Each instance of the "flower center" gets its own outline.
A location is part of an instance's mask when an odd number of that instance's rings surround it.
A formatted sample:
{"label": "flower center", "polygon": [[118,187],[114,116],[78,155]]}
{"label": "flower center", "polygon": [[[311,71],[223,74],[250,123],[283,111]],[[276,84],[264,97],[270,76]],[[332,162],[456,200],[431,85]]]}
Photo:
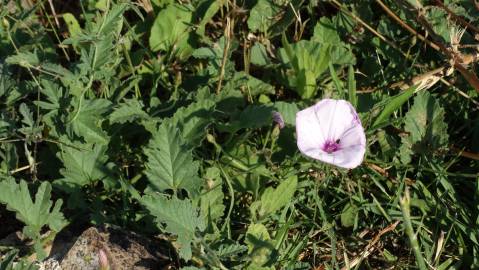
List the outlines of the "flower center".
{"label": "flower center", "polygon": [[330,154],[339,150],[340,150],[339,140],[334,141],[332,140],[327,140],[322,147],[322,150]]}

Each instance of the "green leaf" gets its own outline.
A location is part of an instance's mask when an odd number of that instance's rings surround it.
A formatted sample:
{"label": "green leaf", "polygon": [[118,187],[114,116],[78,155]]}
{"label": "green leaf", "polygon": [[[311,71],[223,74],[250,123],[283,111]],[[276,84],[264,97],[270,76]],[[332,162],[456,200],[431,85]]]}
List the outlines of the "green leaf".
{"label": "green leaf", "polygon": [[109,140],[109,137],[106,132],[102,129],[101,125],[104,120],[103,114],[108,111],[111,105],[111,102],[105,99],[96,99],[92,100],[84,100],[82,107],[76,118],[69,124],[68,128],[71,128],[74,133],[79,136],[84,138],[86,142],[91,143],[108,144]]}
{"label": "green leaf", "polygon": [[268,54],[264,45],[260,43],[255,43],[251,49],[251,58],[250,62],[255,65],[260,66],[265,66],[269,64],[271,64],[271,60],[269,58]]}
{"label": "green leaf", "polygon": [[205,32],[205,28],[207,23],[211,21],[211,20],[224,4],[224,2],[223,1],[211,0],[202,0],[199,4],[195,12],[197,17],[201,18],[200,22],[197,27],[196,33],[203,37],[206,37]]}
{"label": "green leaf", "polygon": [[214,222],[218,219],[223,216],[225,208],[223,201],[224,195],[222,188],[222,180],[220,176],[220,171],[217,167],[212,167],[207,169],[205,176],[206,180],[206,186],[204,189],[200,198],[200,204],[201,214],[209,223]]}
{"label": "green leaf", "polygon": [[110,123],[119,123],[132,122],[138,119],[148,119],[149,115],[142,109],[143,105],[141,101],[136,99],[129,99],[124,102],[126,103],[122,103],[117,107],[115,108],[113,112],[109,115]]}
{"label": "green leaf", "polygon": [[342,42],[338,33],[338,29],[341,27],[336,26],[328,17],[322,17],[317,23],[314,29],[314,33],[311,40],[315,41],[325,46],[329,46],[331,49],[330,56],[332,64],[342,66],[347,65],[351,65],[355,64],[355,57],[351,50],[349,46]]}
{"label": "green leaf", "polygon": [[69,13],[64,13],[63,16],[63,18],[67,26],[70,37],[75,38],[79,36],[82,32],[80,25],[73,14]]}
{"label": "green leaf", "polygon": [[407,90],[395,96],[389,101],[386,103],[384,108],[381,113],[375,120],[371,128],[373,130],[389,122],[389,118],[391,114],[402,106],[414,93],[417,87],[416,86],[412,86]]}
{"label": "green leaf", "polygon": [[245,92],[254,97],[255,97],[261,94],[274,94],[275,90],[273,86],[244,72],[243,71],[239,72],[236,72],[234,76],[224,87],[230,87],[240,89]]}
{"label": "green leaf", "polygon": [[356,206],[349,203],[347,204],[346,204],[341,214],[341,223],[343,227],[350,227],[354,226],[356,217],[358,213],[358,209]]}
{"label": "green leaf", "polygon": [[0,270],[9,270],[13,268],[13,264],[14,260],[18,253],[18,250],[12,250],[3,256],[2,261],[0,261]]}
{"label": "green leaf", "polygon": [[251,207],[251,211],[258,213],[259,219],[261,219],[275,212],[290,203],[293,196],[296,190],[297,184],[297,176],[290,176],[287,180],[283,181],[277,188],[268,187],[263,193],[259,202],[255,202]]}
{"label": "green leaf", "polygon": [[341,43],[340,37],[336,29],[337,29],[329,18],[325,16],[323,16],[316,24],[314,28],[313,40],[323,44],[326,43],[337,45]]}
{"label": "green leaf", "polygon": [[356,82],[354,76],[354,69],[352,65],[350,65],[348,71],[348,97],[351,104],[355,107],[357,106],[356,84]]}
{"label": "green leaf", "polygon": [[162,229],[162,224],[166,225],[164,231],[178,236],[177,242],[179,245],[179,254],[181,258],[188,260],[192,258],[191,244],[195,239],[195,233],[198,231],[203,231],[205,228],[205,224],[204,220],[197,209],[192,204],[190,200],[181,200],[173,196],[170,200],[163,196],[156,194],[152,194],[143,196],[140,201],[149,211],[155,218],[159,228]]}
{"label": "green leaf", "polygon": [[21,128],[18,128],[18,131],[22,133],[28,137],[26,138],[31,138],[41,136],[41,132],[43,128],[42,126],[38,126],[36,122],[33,117],[33,114],[28,106],[24,103],[21,103],[19,107],[19,111],[22,116],[22,122],[23,124]]}
{"label": "green leaf", "polygon": [[287,77],[286,79],[290,82],[291,86],[304,100],[313,97],[316,93],[317,90],[316,85],[316,81],[323,73],[328,68],[328,64],[330,60],[330,46],[327,44],[321,44],[314,41],[302,40],[292,45],[288,44],[286,39],[283,35],[283,49],[280,49],[280,57],[283,63],[290,64],[293,69],[295,75],[291,78]]}
{"label": "green leaf", "polygon": [[264,33],[268,33],[269,28],[276,23],[278,17],[274,16],[282,10],[282,7],[276,5],[273,1],[269,0],[258,0],[254,7],[250,11],[249,17],[247,23],[248,27],[251,32],[254,32],[258,31]]}
{"label": "green leaf", "polygon": [[171,119],[172,121],[172,125],[178,127],[184,139],[188,144],[192,146],[196,146],[204,138],[206,131],[206,127],[211,123],[215,105],[214,101],[210,99],[203,99],[205,100],[198,101],[191,104],[189,106],[178,109]]}
{"label": "green leaf", "polygon": [[246,246],[235,243],[231,244],[222,245],[220,246],[217,251],[217,255],[221,258],[227,258],[240,253],[244,252],[248,250],[248,247]]}
{"label": "green leaf", "polygon": [[183,141],[178,128],[168,121],[164,121],[153,135],[149,143],[144,152],[148,159],[145,172],[152,187],[157,190],[163,191],[169,189],[178,192],[182,189],[187,190],[191,197],[196,195],[201,184],[201,180],[198,176],[198,162],[193,161],[192,151],[187,147]]}
{"label": "green leaf", "polygon": [[35,270],[39,269],[39,266],[33,263],[29,262],[25,259],[21,259],[18,261],[15,260],[18,254],[18,250],[15,250],[15,249],[5,254],[0,262],[0,270]]}
{"label": "green leaf", "polygon": [[29,68],[33,66],[36,66],[40,64],[40,61],[36,52],[18,52],[18,54],[10,56],[5,59],[5,62],[9,64],[14,64],[19,65],[23,67]]}
{"label": "green leaf", "polygon": [[108,158],[105,153],[107,148],[105,145],[95,144],[83,144],[75,142],[74,147],[65,145],[57,155],[58,157],[63,163],[64,168],[60,169],[60,173],[65,177],[54,182],[56,183],[63,184],[70,184],[84,186],[97,181],[102,181],[109,177],[108,171],[104,164],[106,163]]}
{"label": "green leaf", "polygon": [[270,125],[272,124],[272,115],[273,109],[271,106],[261,105],[250,105],[243,110],[237,117],[228,124],[224,125],[218,125],[218,128],[222,131],[226,131],[232,133],[244,128],[258,128]]}
{"label": "green leaf", "polygon": [[285,123],[292,126],[295,126],[296,114],[299,110],[297,104],[280,101],[274,103],[274,107],[282,116]]}
{"label": "green leaf", "polygon": [[447,125],[444,120],[445,114],[444,110],[437,101],[429,92],[424,91],[417,95],[412,106],[406,115],[404,122],[405,123],[404,130],[410,134],[402,138],[402,144],[400,149],[401,153],[401,160],[406,163],[409,162],[408,156],[411,152],[421,154],[434,154],[436,150],[447,147],[448,141]]}
{"label": "green leaf", "polygon": [[178,55],[181,59],[185,59],[190,55],[193,50],[191,44],[189,44],[189,39],[191,39],[191,28],[190,24],[192,23],[193,13],[191,7],[187,5],[174,4],[170,4],[158,14],[153,24],[149,40],[150,48],[154,51],[158,51],[160,50],[173,53],[174,55]]}
{"label": "green leaf", "polygon": [[16,218],[27,226],[23,227],[23,232],[27,237],[32,239],[36,242],[39,242],[41,230],[46,225],[55,232],[59,232],[67,223],[63,215],[60,211],[62,204],[62,199],[57,200],[52,209],[51,192],[51,186],[49,182],[43,182],[39,187],[35,196],[35,200],[33,202],[26,182],[22,180],[17,184],[13,178],[9,178],[0,182],[0,203],[5,204],[8,210],[16,212]]}
{"label": "green leaf", "polygon": [[269,266],[272,262],[275,256],[274,241],[271,240],[270,236],[266,227],[262,224],[256,224],[254,223],[249,225],[246,235],[245,243],[247,244],[250,257],[251,257],[251,266],[255,267],[260,266]]}

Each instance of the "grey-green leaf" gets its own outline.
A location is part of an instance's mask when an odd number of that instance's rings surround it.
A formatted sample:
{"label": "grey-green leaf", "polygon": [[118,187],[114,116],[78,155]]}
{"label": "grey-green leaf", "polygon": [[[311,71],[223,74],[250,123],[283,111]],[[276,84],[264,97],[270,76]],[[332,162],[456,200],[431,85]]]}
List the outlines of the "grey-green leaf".
{"label": "grey-green leaf", "polygon": [[205,228],[205,223],[198,210],[192,204],[191,200],[181,200],[173,196],[170,200],[163,196],[156,194],[150,194],[142,197],[140,202],[147,208],[154,217],[159,227],[162,228],[162,224],[166,224],[165,231],[178,236],[177,241],[179,245],[179,254],[183,259],[188,260],[192,258],[191,246],[191,242],[196,238],[194,234],[198,231],[203,231]]}
{"label": "grey-green leaf", "polygon": [[164,121],[153,136],[144,152],[148,159],[145,172],[151,185],[154,189],[162,191],[170,189],[176,192],[182,189],[187,190],[191,196],[197,194],[198,190],[201,185],[201,181],[198,176],[198,162],[194,161],[191,150],[186,145],[183,141],[180,133],[177,127],[173,125],[168,121]]}

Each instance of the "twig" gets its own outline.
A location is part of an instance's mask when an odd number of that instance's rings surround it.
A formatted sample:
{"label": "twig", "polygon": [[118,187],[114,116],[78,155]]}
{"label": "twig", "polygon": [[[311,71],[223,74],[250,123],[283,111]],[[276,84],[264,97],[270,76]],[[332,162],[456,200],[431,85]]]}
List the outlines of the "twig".
{"label": "twig", "polygon": [[395,230],[396,226],[401,222],[398,220],[380,231],[378,233],[369,243],[361,254],[361,255],[352,260],[349,264],[349,267],[344,267],[340,269],[343,270],[347,270],[353,268],[357,265],[359,264],[366,258],[375,250],[374,245],[379,241],[382,236],[388,232]]}
{"label": "twig", "polygon": [[222,59],[220,71],[218,85],[217,84],[216,94],[219,94],[221,90],[223,78],[224,78],[225,68],[228,57],[228,56],[231,40],[232,31],[231,26],[231,21],[230,16],[226,17],[226,26],[224,32],[225,39],[225,43],[223,53],[223,57]]}
{"label": "twig", "polygon": [[386,13],[400,25],[415,36],[427,44],[432,48],[439,51],[439,47],[435,44],[427,39],[427,38],[420,34],[407,24],[403,21],[392,11],[380,0],[376,0],[376,1]]}
{"label": "twig", "polygon": [[382,40],[382,41],[386,43],[401,53],[405,58],[409,59],[412,57],[411,56],[405,53],[395,44],[387,39],[380,33],[374,29],[353,13],[344,8],[341,3],[340,3],[336,0],[332,0],[332,2],[338,9],[346,14],[362,25],[372,33]]}
{"label": "twig", "polygon": [[51,10],[56,24],[58,28],[60,28],[60,24],[58,19],[57,16],[53,3],[53,1],[52,0],[48,0],[50,7]]}
{"label": "twig", "polygon": [[[395,183],[396,183],[400,182],[395,178],[389,175],[388,171],[385,169],[373,163],[369,163],[369,162],[365,164],[371,169],[375,171],[384,177],[388,178],[390,180]],[[406,177],[404,178],[406,186],[407,185],[411,185],[415,184],[415,180]]]}
{"label": "twig", "polygon": [[453,12],[446,6],[445,6],[443,2],[439,0],[436,0],[436,3],[442,8],[458,23],[462,26],[470,29],[477,33],[479,33],[479,28],[476,27],[465,20],[461,17],[457,15]]}
{"label": "twig", "polygon": [[451,150],[459,154],[460,156],[465,157],[470,159],[479,160],[479,154],[477,153],[476,153],[465,151],[462,149],[457,148],[453,146],[451,146]]}
{"label": "twig", "polygon": [[[27,166],[23,166],[10,171],[10,174],[14,174],[22,171],[30,169],[32,166],[32,165],[25,165]],[[34,164],[33,165],[33,167],[37,167],[41,162],[38,162]]]}
{"label": "twig", "polygon": [[[388,85],[387,88],[398,88],[402,90],[406,90],[413,85],[421,83],[431,83],[426,81],[443,80],[443,77],[451,75],[453,70],[449,67],[444,66],[421,74],[413,77],[414,78],[404,80]],[[462,57],[463,60],[462,65],[466,66],[472,63],[477,61],[479,58],[479,54],[469,54]],[[361,89],[356,92],[358,93],[370,93],[378,90],[380,88],[367,88],[365,89]],[[433,84],[429,85],[432,86]]]}
{"label": "twig", "polygon": [[407,1],[403,0],[399,0],[403,5],[409,7],[415,14],[415,18],[418,23],[422,25],[429,34],[433,40],[435,44],[439,47],[439,51],[443,53],[449,60],[454,68],[458,70],[469,83],[479,94],[479,78],[473,73],[467,70],[464,66],[464,60],[460,52],[447,48],[447,46],[443,44],[439,36],[435,32],[432,27],[427,20],[420,10],[413,6]]}
{"label": "twig", "polygon": [[466,98],[470,101],[478,107],[475,109],[479,109],[479,102],[475,100],[467,94],[462,91],[449,82],[443,78],[439,78],[441,79],[439,80],[447,86],[450,87],[460,95]]}

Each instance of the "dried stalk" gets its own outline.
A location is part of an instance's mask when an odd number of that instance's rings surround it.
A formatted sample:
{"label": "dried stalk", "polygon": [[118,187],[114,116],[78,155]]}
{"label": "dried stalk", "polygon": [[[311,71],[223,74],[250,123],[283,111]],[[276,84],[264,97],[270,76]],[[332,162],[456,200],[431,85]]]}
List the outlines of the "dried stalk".
{"label": "dried stalk", "polygon": [[396,221],[385,228],[378,233],[373,239],[366,247],[363,252],[349,263],[349,267],[344,267],[340,269],[343,270],[347,270],[353,268],[357,265],[359,264],[366,258],[375,250],[374,245],[379,241],[382,236],[388,232],[395,230],[396,226],[400,223],[400,221]]}

